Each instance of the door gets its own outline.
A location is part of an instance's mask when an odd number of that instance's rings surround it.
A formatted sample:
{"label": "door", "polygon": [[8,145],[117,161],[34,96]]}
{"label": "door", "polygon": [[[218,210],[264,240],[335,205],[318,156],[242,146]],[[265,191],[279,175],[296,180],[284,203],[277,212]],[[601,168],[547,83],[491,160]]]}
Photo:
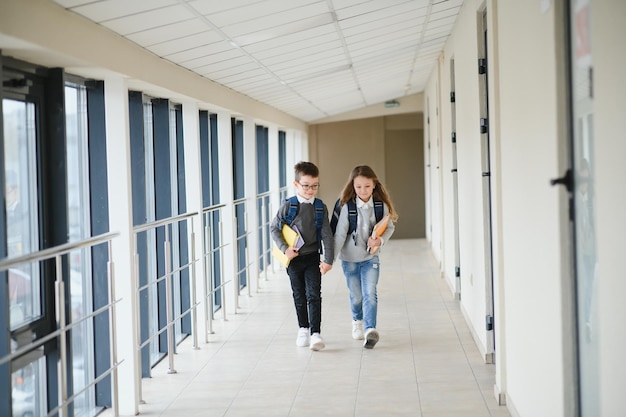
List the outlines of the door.
{"label": "door", "polygon": [[486,338],[486,363],[494,363],[495,357],[494,305],[493,288],[492,210],[491,203],[492,199],[491,184],[490,136],[489,127],[488,59],[487,12],[483,11],[480,28],[482,41],[479,45],[479,55],[478,64],[480,112],[481,164],[483,208],[483,215],[484,221],[483,230],[485,277],[485,308],[487,337]]}
{"label": "door", "polygon": [[459,215],[459,210],[458,197],[459,193],[458,182],[457,147],[456,120],[456,104],[455,81],[455,62],[452,58],[450,61],[450,80],[451,90],[450,94],[451,110],[451,115],[450,119],[451,127],[451,138],[452,164],[451,169],[453,193],[454,247],[454,269],[455,273],[454,284],[454,292],[456,300],[460,300],[461,296],[460,261]]}
{"label": "door", "polygon": [[578,335],[579,406],[581,417],[600,416],[598,380],[599,356],[597,339],[596,306],[594,294],[596,267],[597,263],[595,237],[594,188],[594,146],[593,127],[594,119],[593,96],[593,65],[591,43],[589,38],[591,6],[592,0],[570,0],[569,5],[570,34],[570,78],[571,88],[570,105],[572,165],[574,182],[573,195],[574,207],[575,261],[576,315]]}

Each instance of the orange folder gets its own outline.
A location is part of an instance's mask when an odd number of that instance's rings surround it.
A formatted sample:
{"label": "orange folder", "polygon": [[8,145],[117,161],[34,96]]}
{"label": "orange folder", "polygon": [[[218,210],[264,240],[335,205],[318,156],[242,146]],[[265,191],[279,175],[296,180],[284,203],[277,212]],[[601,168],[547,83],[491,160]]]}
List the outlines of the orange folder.
{"label": "orange folder", "polygon": [[[383,235],[387,228],[389,221],[391,215],[387,214],[374,226],[371,236],[373,238],[377,238]],[[369,247],[368,245],[367,251],[372,254],[375,254],[379,247]]]}

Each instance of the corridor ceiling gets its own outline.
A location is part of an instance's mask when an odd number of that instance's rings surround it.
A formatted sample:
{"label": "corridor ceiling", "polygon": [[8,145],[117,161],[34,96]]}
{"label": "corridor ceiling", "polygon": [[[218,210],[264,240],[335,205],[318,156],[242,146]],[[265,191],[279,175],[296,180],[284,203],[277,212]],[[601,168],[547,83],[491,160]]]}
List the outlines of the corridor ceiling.
{"label": "corridor ceiling", "polygon": [[59,5],[115,32],[154,54],[233,90],[274,107],[303,121],[308,122],[377,104],[422,92],[461,9],[463,0],[98,0],[53,0]]}

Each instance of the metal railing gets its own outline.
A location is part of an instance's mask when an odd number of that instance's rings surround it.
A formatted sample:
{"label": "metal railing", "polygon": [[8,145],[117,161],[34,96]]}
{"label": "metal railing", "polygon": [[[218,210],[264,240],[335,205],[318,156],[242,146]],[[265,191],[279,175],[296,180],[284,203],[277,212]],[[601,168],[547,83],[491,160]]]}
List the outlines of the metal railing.
{"label": "metal railing", "polygon": [[[271,213],[271,204],[269,200],[271,193],[268,192],[257,195],[257,209],[260,210],[257,214],[260,221],[257,228],[257,232],[259,240],[261,243],[258,249],[258,253],[259,271],[263,266],[263,277],[267,282],[267,273],[268,269],[271,264],[271,253],[272,243],[269,229],[272,220]],[[256,279],[260,279],[259,275]]]}
{"label": "metal railing", "polygon": [[[0,365],[10,362],[22,356],[40,349],[44,344],[58,337],[59,349],[59,405],[48,412],[47,416],[68,416],[68,407],[78,397],[111,374],[111,393],[112,409],[115,416],[119,415],[118,392],[118,377],[117,370],[122,361],[118,362],[117,354],[116,315],[115,305],[121,300],[115,299],[115,285],[114,264],[112,260],[112,239],[118,236],[118,233],[107,233],[90,238],[57,246],[15,258],[0,261],[0,271],[6,271],[16,266],[50,260],[54,260],[56,276],[55,286],[56,324],[56,330],[22,346],[0,359]],[[62,258],[74,250],[91,248],[106,243],[108,247],[107,282],[109,303],[68,324],[66,318],[66,309],[65,283],[63,279],[63,265]],[[79,390],[68,397],[68,351],[66,334],[76,327],[104,313],[108,313],[109,321],[110,367],[88,382]]]}
{"label": "metal railing", "polygon": [[[246,286],[247,290],[247,295],[251,296],[250,276],[249,272],[250,266],[254,264],[254,262],[250,261],[248,239],[252,235],[248,228],[247,215],[246,198],[243,199],[235,200],[233,203],[233,217],[236,227],[236,245],[235,274],[237,278],[237,283],[235,286],[236,295],[240,295],[240,287]],[[239,219],[237,215],[238,207],[242,207],[243,233],[239,234]],[[241,267],[239,266],[241,262],[239,251],[240,245],[244,245],[245,250],[244,251],[245,258]],[[245,273],[245,284],[242,285],[240,278],[243,273]],[[237,310],[239,307],[238,297],[235,297]]]}
{"label": "metal railing", "polygon": [[[222,204],[213,206],[203,209],[202,214],[202,218],[204,227],[203,246],[203,255],[204,270],[203,285],[204,311],[205,333],[205,343],[208,343],[208,334],[213,334],[213,324],[214,314],[216,310],[214,301],[215,295],[219,290],[220,298],[220,307],[224,313],[223,318],[225,319],[226,304],[225,285],[233,280],[224,280],[223,267],[223,248],[229,245],[229,243],[224,243],[222,223],[222,209],[226,206]],[[219,284],[216,283],[214,272],[220,270],[219,280]],[[215,257],[219,263],[217,269],[212,262]],[[217,234],[213,234],[215,225],[217,228]]]}
{"label": "metal railing", "polygon": [[[187,315],[191,315],[191,334],[193,338],[193,346],[197,349],[197,307],[199,303],[196,299],[196,270],[195,265],[198,260],[195,256],[195,235],[193,218],[199,213],[192,212],[133,227],[132,249],[134,256],[134,277],[133,286],[135,294],[135,316],[138,321],[136,333],[135,360],[135,382],[138,395],[137,402],[142,403],[142,379],[141,352],[143,348],[147,346],[157,337],[166,332],[167,343],[168,373],[176,373],[174,359],[175,350],[174,329],[175,323]],[[163,247],[164,271],[163,275],[155,277],[151,281],[150,276],[146,276],[146,284],[140,285],[139,269],[140,263],[138,248],[138,240],[139,234],[157,230],[161,227],[164,232]],[[140,305],[141,293],[157,286],[160,282],[165,282],[166,314],[166,323],[153,334],[149,334],[144,341],[141,337],[141,322]],[[184,270],[190,270],[191,300],[189,308],[174,317],[174,310],[172,288],[172,277]],[[182,222],[189,225],[187,236],[179,236],[177,243],[185,239],[190,242],[189,247],[190,254],[188,262],[176,268],[172,268],[171,236],[173,227]],[[147,254],[146,265],[149,261],[150,254]],[[153,253],[152,256],[158,256],[158,253]]]}

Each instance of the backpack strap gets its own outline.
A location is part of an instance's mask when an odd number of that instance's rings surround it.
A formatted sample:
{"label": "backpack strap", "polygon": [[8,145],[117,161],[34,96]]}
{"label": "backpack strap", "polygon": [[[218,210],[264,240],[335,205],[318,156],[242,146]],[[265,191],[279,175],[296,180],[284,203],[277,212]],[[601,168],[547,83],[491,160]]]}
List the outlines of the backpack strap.
{"label": "backpack strap", "polygon": [[324,216],[324,205],[321,199],[316,198],[314,199],[315,217],[315,225],[317,233],[317,238],[320,255],[323,253],[322,244],[322,237],[321,232],[323,224]]}
{"label": "backpack strap", "polygon": [[374,204],[375,216],[376,222],[378,222],[382,219],[384,212],[384,205],[383,201],[374,199]]}
{"label": "backpack strap", "polygon": [[335,235],[336,231],[336,229],[342,206],[341,203],[341,199],[337,199],[335,203],[330,221],[330,225],[333,236]]}
{"label": "backpack strap", "polygon": [[[349,225],[348,234],[350,234],[356,230],[357,224],[357,216],[358,212],[355,200],[349,200],[347,203],[348,207]],[[374,199],[373,203],[374,205],[374,209],[376,222],[380,221],[384,214],[384,204],[382,200]]]}
{"label": "backpack strap", "polygon": [[356,203],[355,199],[351,199],[346,202],[348,212],[349,226],[348,231],[348,235],[349,235],[355,231],[357,227],[357,213],[358,215]]}
{"label": "backpack strap", "polygon": [[[297,196],[293,196],[289,198],[284,201],[289,201],[289,208],[287,213],[283,219],[283,224],[288,224],[290,227],[293,222],[298,212],[299,208],[299,202],[297,198]],[[282,229],[282,223],[280,226],[281,226]]]}

